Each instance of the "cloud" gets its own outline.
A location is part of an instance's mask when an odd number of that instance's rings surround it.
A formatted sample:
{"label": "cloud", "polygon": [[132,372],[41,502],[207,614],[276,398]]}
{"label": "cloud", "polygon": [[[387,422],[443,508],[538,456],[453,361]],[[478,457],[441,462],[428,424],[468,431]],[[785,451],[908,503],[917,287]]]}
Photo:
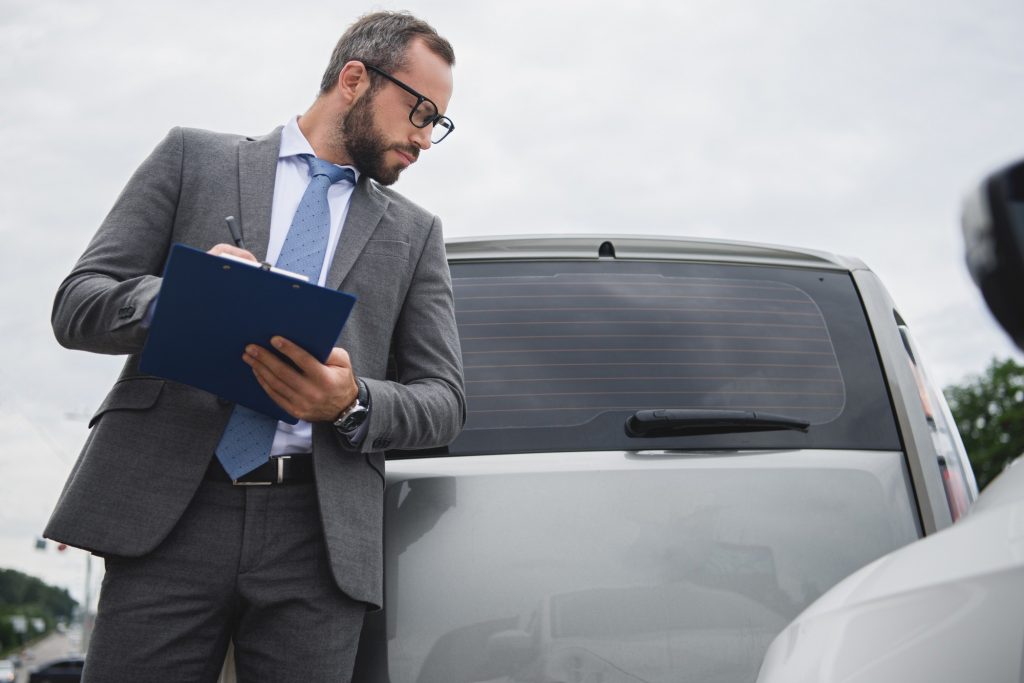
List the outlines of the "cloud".
{"label": "cloud", "polygon": [[[717,1],[617,3],[603,1],[527,2],[417,2],[406,5],[451,38],[457,50],[456,89],[449,113],[458,125],[454,137],[427,153],[397,188],[442,217],[449,236],[568,232],[690,235],[796,245],[858,256],[880,274],[911,326],[937,383],[950,383],[985,366],[990,356],[1013,353],[964,273],[957,223],[960,197],[982,174],[1024,151],[1024,96],[1019,87],[1024,50],[1017,34],[1024,8],[1011,0],[895,4],[874,0],[852,3]],[[62,350],[51,338],[48,317],[53,294],[135,167],[174,124],[261,134],[309,106],[334,41],[354,16],[352,6],[308,2],[174,2],[37,3],[15,0],[0,7],[0,73],[5,95],[0,101],[0,239],[0,350],[8,361],[0,378],[0,402],[19,406],[18,418],[0,423],[3,464],[33,499],[19,525],[40,528],[68,464],[52,456],[47,437],[64,453],[74,454],[85,435],[84,424],[60,416],[91,414],[115,376],[121,360]]]}

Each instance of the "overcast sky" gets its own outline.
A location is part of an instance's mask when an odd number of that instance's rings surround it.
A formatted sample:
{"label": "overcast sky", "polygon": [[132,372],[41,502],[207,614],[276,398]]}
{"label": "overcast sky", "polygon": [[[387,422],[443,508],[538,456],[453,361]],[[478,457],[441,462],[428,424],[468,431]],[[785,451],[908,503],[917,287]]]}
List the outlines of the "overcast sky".
{"label": "overcast sky", "polygon": [[0,565],[31,573],[83,595],[84,553],[32,550],[87,432],[85,424],[114,379],[122,360],[63,350],[54,342],[48,321],[53,294],[134,169],[173,125],[261,135],[309,107],[336,38],[359,13],[380,8],[408,9],[432,22],[456,47],[455,93],[448,112],[458,131],[408,172],[395,187],[443,218],[447,236],[566,232],[690,235],[801,246],[860,257],[882,277],[913,331],[933,379],[942,386],[981,371],[992,357],[1015,355],[970,282],[963,265],[958,219],[962,196],[987,172],[1024,154],[1024,43],[1020,39],[1024,8],[1020,0],[931,1],[853,0],[675,0],[663,2],[421,2],[359,6],[352,3],[179,0],[173,2],[0,0],[0,349]]}

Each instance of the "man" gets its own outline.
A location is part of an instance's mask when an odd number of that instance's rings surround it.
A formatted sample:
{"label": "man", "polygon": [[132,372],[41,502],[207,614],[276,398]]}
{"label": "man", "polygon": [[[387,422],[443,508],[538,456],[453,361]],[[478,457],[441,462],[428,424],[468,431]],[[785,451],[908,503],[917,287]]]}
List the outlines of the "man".
{"label": "man", "polygon": [[[363,614],[381,603],[383,449],[439,447],[457,436],[465,414],[461,362],[440,221],[386,187],[454,126],[443,116],[452,92],[452,47],[427,24],[405,13],[379,12],[359,19],[340,39],[324,76],[320,94],[306,113],[261,139],[175,128],[138,169],[56,296],[52,320],[58,340],[67,347],[129,356],[120,377],[90,423],[91,431],[44,535],[104,556],[108,564],[85,674],[86,681],[211,681],[217,678],[228,642],[234,641],[238,676],[241,681],[349,681]],[[268,396],[301,422],[292,427],[194,388],[140,373],[138,364],[168,251],[173,243],[270,262],[311,264],[310,280],[355,294],[359,300],[334,350],[323,364],[286,339],[274,337],[273,344],[294,366],[253,344],[243,354]],[[246,249],[228,244],[228,215],[240,217]],[[295,257],[312,240],[319,246]]]}

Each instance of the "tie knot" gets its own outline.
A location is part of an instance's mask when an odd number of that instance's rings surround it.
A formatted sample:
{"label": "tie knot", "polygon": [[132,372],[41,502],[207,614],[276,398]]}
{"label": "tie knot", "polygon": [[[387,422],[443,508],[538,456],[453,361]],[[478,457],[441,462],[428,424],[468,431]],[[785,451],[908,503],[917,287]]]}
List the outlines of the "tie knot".
{"label": "tie knot", "polygon": [[351,169],[340,167],[332,163],[313,156],[305,155],[310,169],[310,174],[312,177],[321,176],[326,176],[332,184],[345,180],[354,184],[355,180],[354,174]]}

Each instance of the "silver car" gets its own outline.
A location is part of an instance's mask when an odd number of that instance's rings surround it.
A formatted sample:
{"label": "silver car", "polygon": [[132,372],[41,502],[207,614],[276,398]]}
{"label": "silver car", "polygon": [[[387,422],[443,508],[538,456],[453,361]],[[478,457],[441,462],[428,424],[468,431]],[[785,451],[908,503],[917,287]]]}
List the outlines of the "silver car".
{"label": "silver car", "polygon": [[858,260],[781,247],[692,239],[572,236],[450,241],[448,246],[466,374],[469,414],[464,433],[446,449],[388,454],[385,501],[385,609],[367,616],[354,680],[385,683],[657,683],[753,681],[771,640],[804,608],[851,572],[906,544],[951,525],[977,496],[977,486],[943,397],[929,385],[904,322],[876,276]]}

